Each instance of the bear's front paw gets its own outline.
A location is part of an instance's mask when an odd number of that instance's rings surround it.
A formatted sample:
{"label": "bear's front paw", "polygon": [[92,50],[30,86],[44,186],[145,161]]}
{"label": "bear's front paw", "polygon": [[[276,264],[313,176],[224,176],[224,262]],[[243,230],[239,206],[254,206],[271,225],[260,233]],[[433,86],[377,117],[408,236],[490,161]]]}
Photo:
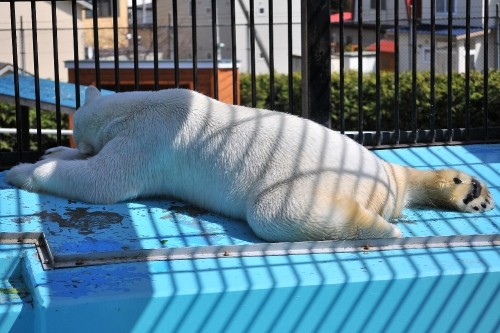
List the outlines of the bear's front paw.
{"label": "bear's front paw", "polygon": [[34,181],[34,176],[35,164],[20,164],[7,171],[6,177],[6,181],[12,185],[16,186],[16,187],[25,189],[31,191],[35,190]]}
{"label": "bear's front paw", "polygon": [[494,208],[494,200],[486,185],[473,177],[469,179],[464,179],[461,177],[455,177],[453,180],[457,187],[456,191],[458,195],[456,196],[457,204],[459,210],[469,212],[481,212],[488,211]]}
{"label": "bear's front paw", "polygon": [[86,156],[81,154],[78,150],[78,149],[66,147],[64,146],[59,146],[57,147],[51,148],[47,150],[46,150],[45,154],[41,157],[41,160],[73,160],[86,158]]}

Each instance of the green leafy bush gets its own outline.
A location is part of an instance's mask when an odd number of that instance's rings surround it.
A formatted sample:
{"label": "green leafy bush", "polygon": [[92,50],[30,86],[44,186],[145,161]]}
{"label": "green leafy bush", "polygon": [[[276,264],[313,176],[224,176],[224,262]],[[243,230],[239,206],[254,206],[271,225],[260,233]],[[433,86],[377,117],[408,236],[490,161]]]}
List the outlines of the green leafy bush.
{"label": "green leafy bush", "polygon": [[[299,73],[294,73],[292,79],[293,103],[293,110],[290,110],[289,96],[288,92],[289,88],[288,75],[280,74],[276,73],[274,80],[275,97],[274,108],[271,107],[270,86],[270,76],[267,74],[261,74],[256,76],[256,107],[281,111],[298,115],[301,114],[302,91],[301,86],[301,77]],[[241,104],[247,106],[252,106],[252,98],[251,75],[243,72],[240,76],[240,94]]]}
{"label": "green leafy bush", "polygon": [[[14,105],[7,103],[0,103],[0,128],[16,128],[16,110]],[[16,134],[0,134],[0,151],[7,152],[17,150],[17,138]],[[41,125],[42,129],[57,129],[55,112],[41,110]],[[57,145],[57,139],[56,135],[42,135],[41,138],[42,151]],[[29,118],[30,128],[37,128],[36,123],[36,109],[29,109]],[[36,134],[30,136],[30,150],[37,150],[38,143]],[[68,119],[67,115],[62,115],[62,129],[68,129]],[[69,145],[69,137],[65,136],[62,136],[62,145]]]}
{"label": "green leafy bush", "polygon": [[[380,129],[389,131],[395,129],[396,112],[399,112],[399,128],[403,130],[412,130],[412,118],[415,117],[417,129],[430,129],[434,121],[436,128],[448,128],[448,76],[444,74],[435,74],[435,99],[434,108],[431,107],[431,99],[430,72],[416,72],[415,98],[413,97],[412,80],[412,72],[399,73],[399,101],[397,109],[395,102],[395,78],[393,72],[380,72]],[[331,98],[331,105],[332,127],[340,130],[340,100],[344,101],[344,122],[346,130],[357,130],[359,117],[358,98],[358,72],[349,71],[344,74],[344,95],[340,97],[340,73],[332,73]],[[375,73],[362,75],[362,104],[363,130],[375,130],[377,126],[377,89]],[[469,83],[469,103],[470,123],[472,127],[482,127],[484,116],[483,74],[479,72],[471,72]],[[467,121],[466,112],[465,76],[461,74],[452,74],[452,82],[451,108],[452,114],[452,128],[463,127]],[[500,116],[498,111],[500,107],[500,71],[490,71],[488,77],[488,123],[489,127],[500,126]],[[288,112],[288,76],[281,74],[275,74],[275,109],[281,111]],[[256,90],[257,107],[270,108],[269,75],[256,75]],[[243,73],[240,77],[241,101],[243,105],[251,106],[251,76]],[[293,85],[294,114],[301,114],[301,91],[300,74],[294,72]]]}

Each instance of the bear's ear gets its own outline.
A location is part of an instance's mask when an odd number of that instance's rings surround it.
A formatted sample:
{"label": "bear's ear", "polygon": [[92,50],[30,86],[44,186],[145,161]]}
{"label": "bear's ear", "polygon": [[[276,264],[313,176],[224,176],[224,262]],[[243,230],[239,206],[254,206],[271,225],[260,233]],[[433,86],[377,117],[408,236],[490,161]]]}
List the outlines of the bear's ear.
{"label": "bear's ear", "polygon": [[97,98],[101,96],[101,94],[99,90],[96,87],[92,86],[88,86],[85,92],[85,103],[83,104],[87,104],[91,102]]}

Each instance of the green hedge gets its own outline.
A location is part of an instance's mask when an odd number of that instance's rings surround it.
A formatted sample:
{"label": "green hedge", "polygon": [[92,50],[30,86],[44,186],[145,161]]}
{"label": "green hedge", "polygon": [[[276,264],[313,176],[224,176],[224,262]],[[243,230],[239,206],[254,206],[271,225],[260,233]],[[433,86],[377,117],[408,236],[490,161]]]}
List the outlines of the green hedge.
{"label": "green hedge", "polygon": [[[288,75],[280,74],[276,73],[275,76],[275,82],[274,86],[275,92],[275,108],[273,109],[289,113],[297,114],[301,114],[301,103],[302,99],[301,90],[301,77],[299,73],[293,73],[293,112],[290,112],[289,106],[288,83]],[[270,88],[270,76],[266,74],[256,75],[256,107],[261,108],[271,109]],[[240,76],[240,97],[242,105],[251,106],[252,104],[252,98],[251,75],[243,72]]]}
{"label": "green hedge", "polygon": [[[14,105],[7,103],[0,103],[0,128],[16,128],[16,110]],[[17,136],[14,134],[0,134],[0,151],[5,152],[9,152],[17,149]],[[41,121],[42,129],[56,129],[56,121],[55,112],[41,110]],[[57,145],[57,139],[56,135],[42,135],[42,151]],[[35,109],[30,109],[29,114],[30,128],[36,128],[36,113]],[[37,150],[37,135],[30,135],[30,150]],[[62,128],[68,128],[68,115],[62,115]],[[62,140],[62,145],[69,145],[69,137],[63,135]]]}
{"label": "green hedge", "polygon": [[[380,88],[381,130],[393,130],[395,115],[394,72],[381,72],[380,77]],[[430,72],[418,72],[416,76],[416,92],[417,128],[422,129],[430,129],[432,120],[430,94]],[[358,122],[358,76],[357,72],[350,71],[345,73],[345,82],[343,99],[344,103],[346,130],[357,130]],[[364,74],[362,83],[363,91],[363,130],[372,130],[376,129],[376,79],[375,74]],[[413,104],[412,81],[412,72],[400,73],[399,108],[400,128],[404,130],[411,130],[411,124]],[[483,127],[483,74],[479,72],[471,72],[470,81],[469,108],[472,127]],[[465,76],[461,74],[452,74],[452,98],[451,102],[452,116],[452,127],[465,127]],[[435,74],[435,120],[436,128],[447,128],[447,121],[448,96],[447,94],[448,78],[447,74]],[[500,71],[490,71],[488,91],[489,126],[500,126]],[[280,74],[275,74],[275,109],[281,111],[288,112],[288,76]],[[334,129],[339,129],[340,91],[340,73],[332,73],[331,99],[332,125]],[[257,75],[256,79],[257,97],[257,107],[270,108],[269,87],[269,75]],[[243,105],[251,105],[251,76],[247,74],[240,74],[241,101]],[[301,114],[301,89],[300,76],[297,72],[293,75],[294,114]]]}

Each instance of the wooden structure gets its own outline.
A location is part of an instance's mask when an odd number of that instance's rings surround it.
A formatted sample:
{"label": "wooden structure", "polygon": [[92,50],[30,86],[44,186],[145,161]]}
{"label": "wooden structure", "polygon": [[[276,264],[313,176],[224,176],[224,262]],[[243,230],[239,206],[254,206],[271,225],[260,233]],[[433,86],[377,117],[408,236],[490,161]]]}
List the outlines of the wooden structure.
{"label": "wooden structure", "polygon": [[[380,42],[380,69],[383,71],[394,71],[395,65],[395,42],[392,40],[381,39]],[[376,51],[376,45],[377,44],[373,43],[366,48],[367,51]]]}
{"label": "wooden structure", "polygon": [[[237,86],[237,99],[233,101],[233,76],[232,63],[228,62],[219,62],[217,71],[214,71],[212,61],[199,61],[197,68],[197,91],[211,97],[215,97],[215,86],[214,82],[215,72],[217,72],[218,80],[218,98],[220,101],[232,104],[239,104],[239,74],[237,70],[237,78],[235,83]],[[134,70],[134,61],[120,61],[118,66],[119,70],[119,91],[131,91],[135,90],[135,78],[136,72],[139,76],[139,90],[155,90],[154,63],[151,61],[140,61],[137,72]],[[114,61],[100,61],[99,65],[100,69],[100,88],[116,91],[115,76],[115,66]],[[158,83],[160,89],[175,88],[175,70],[173,61],[159,61],[159,78]],[[92,59],[91,60],[79,61],[79,83],[82,85],[96,85],[96,78],[95,63]],[[194,90],[195,86],[193,79],[193,69],[191,61],[181,61],[179,64],[179,87]],[[68,61],[65,64],[68,69],[69,82],[75,83],[75,65],[74,61]]]}

